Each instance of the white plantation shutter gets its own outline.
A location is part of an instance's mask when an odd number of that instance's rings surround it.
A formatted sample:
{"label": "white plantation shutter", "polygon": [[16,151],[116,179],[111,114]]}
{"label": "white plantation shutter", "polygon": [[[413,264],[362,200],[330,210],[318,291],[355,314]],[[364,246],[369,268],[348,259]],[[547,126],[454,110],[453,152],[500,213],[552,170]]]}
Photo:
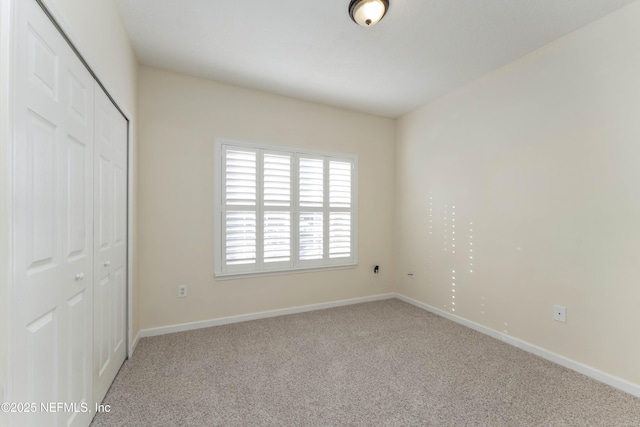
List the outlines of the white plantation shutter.
{"label": "white plantation shutter", "polygon": [[309,267],[321,265],[324,258],[325,240],[324,208],[325,204],[325,163],[323,158],[298,157],[299,171],[299,199],[298,232],[298,254],[297,261],[301,264]]}
{"label": "white plantation shutter", "polygon": [[271,212],[265,212],[264,217],[264,263],[287,262],[291,260],[291,223],[290,212],[276,211]]}
{"label": "white plantation shutter", "polygon": [[299,214],[299,258],[301,261],[322,260],[324,253],[323,249],[324,247],[323,241],[324,237],[323,227],[324,229],[323,212],[304,212]]}
{"label": "white plantation shutter", "polygon": [[256,153],[228,150],[226,154],[226,179],[225,183],[226,205],[256,205]]}
{"label": "white plantation shutter", "polygon": [[264,198],[264,206],[290,206],[291,202],[291,155],[278,155],[269,153],[264,155]]}
{"label": "white plantation shutter", "polygon": [[354,156],[327,154],[235,142],[219,142],[216,149],[219,154],[216,159],[217,180],[220,184],[216,189],[216,276],[290,270],[328,266],[355,265],[357,261],[356,211],[357,207],[355,174],[357,161]]}
{"label": "white plantation shutter", "polygon": [[291,267],[291,254],[292,250],[291,229],[291,179],[292,157],[289,153],[263,152],[263,203],[264,209],[263,220],[263,269],[268,270]]}
{"label": "white plantation shutter", "polygon": [[329,222],[329,258],[341,258],[350,257],[351,253],[351,214],[347,212],[345,213],[341,213],[331,212]]}
{"label": "white plantation shutter", "polygon": [[225,208],[224,213],[224,247],[225,265],[229,267],[229,271],[243,271],[249,268],[254,269],[257,261],[257,152],[243,151],[233,149],[225,149],[224,180]]}
{"label": "white plantation shutter", "polygon": [[329,161],[329,259],[344,258],[349,258],[352,252],[351,248],[352,242],[351,215],[352,177],[351,179],[352,165],[350,162],[337,161]]}
{"label": "white plantation shutter", "polygon": [[227,265],[255,264],[256,260],[256,212],[228,211],[226,215],[226,261]]}
{"label": "white plantation shutter", "polygon": [[309,207],[323,207],[324,192],[323,190],[324,184],[324,163],[322,159],[299,158],[299,179],[300,187],[299,192],[300,206]]}
{"label": "white plantation shutter", "polygon": [[330,205],[331,208],[351,208],[351,172],[352,164],[347,162],[333,161],[329,161],[330,179],[330,189],[329,193]]}

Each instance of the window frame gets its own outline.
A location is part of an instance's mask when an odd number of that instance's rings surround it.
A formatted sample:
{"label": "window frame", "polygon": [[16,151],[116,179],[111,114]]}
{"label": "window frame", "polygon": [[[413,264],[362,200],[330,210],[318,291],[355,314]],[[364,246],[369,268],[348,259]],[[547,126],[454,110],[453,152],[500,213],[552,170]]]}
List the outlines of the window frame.
{"label": "window frame", "polygon": [[[219,279],[294,273],[303,271],[354,268],[358,265],[358,156],[351,154],[314,150],[221,138],[214,138],[214,278]],[[223,214],[229,210],[226,204],[225,177],[226,164],[224,160],[225,147],[256,153],[256,204],[254,209],[256,217],[256,260],[254,264],[240,265],[225,265],[226,228],[224,225]],[[263,261],[264,241],[264,213],[269,211],[274,206],[265,206],[263,198],[264,192],[263,178],[264,154],[289,155],[291,159],[290,206],[286,209],[275,207],[277,211],[284,210],[290,213],[290,261],[267,263]],[[323,160],[323,208],[300,206],[299,199],[299,157]],[[300,214],[304,212],[323,212],[323,258],[319,260],[299,260]],[[330,201],[329,173],[331,161],[346,162],[351,163],[351,208],[331,208]],[[330,258],[329,225],[330,215],[335,212],[351,212],[351,252],[349,257]]]}

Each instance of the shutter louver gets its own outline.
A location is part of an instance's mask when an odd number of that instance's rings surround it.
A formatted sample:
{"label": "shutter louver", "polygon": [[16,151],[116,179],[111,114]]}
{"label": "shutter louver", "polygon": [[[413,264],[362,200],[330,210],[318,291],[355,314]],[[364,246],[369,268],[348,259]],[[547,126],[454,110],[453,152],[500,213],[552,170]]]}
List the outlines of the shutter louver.
{"label": "shutter louver", "polygon": [[225,218],[226,230],[226,265],[255,264],[256,260],[256,213],[243,211],[228,211]]}
{"label": "shutter louver", "polygon": [[299,192],[300,206],[309,207],[323,207],[323,194],[324,186],[323,173],[324,169],[323,160],[304,158],[299,158]]}
{"label": "shutter louver", "polygon": [[329,171],[329,191],[330,207],[349,208],[351,207],[351,163],[334,161],[330,161]]}
{"label": "shutter louver", "polygon": [[226,170],[225,183],[226,205],[245,205],[256,206],[256,153],[226,150]]}
{"label": "shutter louver", "polygon": [[290,212],[286,211],[277,211],[273,212],[265,212],[264,217],[264,263],[290,261],[291,241],[291,223]]}
{"label": "shutter louver", "polygon": [[286,156],[270,154],[264,154],[264,206],[290,206],[291,194],[291,160],[290,156]]}
{"label": "shutter louver", "polygon": [[299,218],[299,258],[301,261],[323,259],[323,212],[301,212]]}

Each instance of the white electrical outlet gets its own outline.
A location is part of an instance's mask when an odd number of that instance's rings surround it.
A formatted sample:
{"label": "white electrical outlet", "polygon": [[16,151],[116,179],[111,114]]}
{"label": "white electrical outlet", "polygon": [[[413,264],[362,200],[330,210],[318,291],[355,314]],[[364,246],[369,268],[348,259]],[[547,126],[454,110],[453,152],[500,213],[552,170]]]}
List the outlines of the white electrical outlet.
{"label": "white electrical outlet", "polygon": [[178,288],[178,297],[182,298],[187,296],[187,285],[179,285]]}
{"label": "white electrical outlet", "polygon": [[560,322],[566,323],[566,307],[558,305],[554,305],[553,308],[553,319]]}

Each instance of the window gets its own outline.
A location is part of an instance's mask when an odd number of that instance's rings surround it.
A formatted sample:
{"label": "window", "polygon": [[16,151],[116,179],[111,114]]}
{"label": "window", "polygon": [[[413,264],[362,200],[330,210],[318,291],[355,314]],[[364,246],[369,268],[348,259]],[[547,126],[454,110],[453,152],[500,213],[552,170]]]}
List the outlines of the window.
{"label": "window", "polygon": [[216,141],[215,222],[215,272],[217,276],[352,265],[357,264],[357,190],[357,158],[352,155],[316,152],[229,141]]}

